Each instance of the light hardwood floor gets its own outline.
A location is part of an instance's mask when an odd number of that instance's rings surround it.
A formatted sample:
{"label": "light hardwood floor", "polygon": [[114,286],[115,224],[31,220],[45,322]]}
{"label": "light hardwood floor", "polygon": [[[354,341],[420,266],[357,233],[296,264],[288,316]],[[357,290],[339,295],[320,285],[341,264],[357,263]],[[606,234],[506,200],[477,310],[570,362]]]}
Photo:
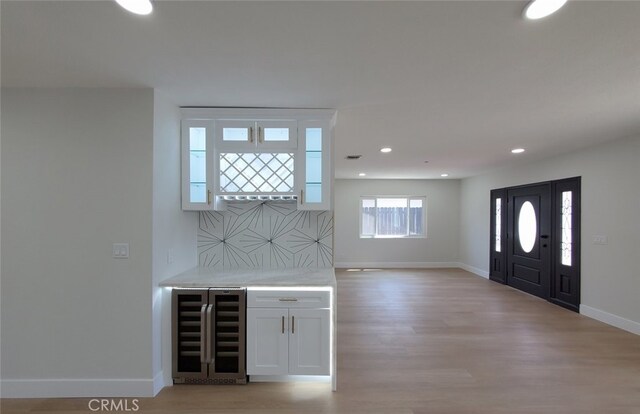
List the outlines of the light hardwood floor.
{"label": "light hardwood floor", "polygon": [[[338,272],[338,391],[332,394],[329,384],[252,383],[245,386],[177,386],[165,388],[156,398],[139,400],[139,413],[253,413],[276,414],[311,413],[466,414],[549,413],[640,414],[640,337],[595,321],[520,292],[456,269],[431,270],[389,270],[370,272]],[[89,412],[87,399],[6,400],[2,400],[2,414],[35,412],[64,413]]]}

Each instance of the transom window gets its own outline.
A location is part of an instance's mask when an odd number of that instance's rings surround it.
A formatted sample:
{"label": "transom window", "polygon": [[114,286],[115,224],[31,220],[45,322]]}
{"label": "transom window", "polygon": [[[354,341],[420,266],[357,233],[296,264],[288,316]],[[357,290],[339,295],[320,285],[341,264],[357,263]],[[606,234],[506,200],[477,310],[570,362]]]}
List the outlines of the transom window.
{"label": "transom window", "polygon": [[361,197],[360,210],[360,238],[426,238],[426,196],[395,196],[391,197],[373,196]]}

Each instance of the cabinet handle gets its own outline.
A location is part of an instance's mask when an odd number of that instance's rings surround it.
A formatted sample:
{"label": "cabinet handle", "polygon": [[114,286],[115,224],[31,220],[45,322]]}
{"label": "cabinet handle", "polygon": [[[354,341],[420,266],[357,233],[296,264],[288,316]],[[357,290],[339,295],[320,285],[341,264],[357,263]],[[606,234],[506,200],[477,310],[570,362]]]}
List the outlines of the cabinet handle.
{"label": "cabinet handle", "polygon": [[207,201],[208,205],[211,205],[211,190],[208,190],[207,193]]}
{"label": "cabinet handle", "polygon": [[258,127],[258,139],[259,143],[262,143],[263,141],[263,129],[262,127]]}
{"label": "cabinet handle", "polygon": [[249,127],[249,142],[252,143],[254,142],[253,129],[253,127]]}
{"label": "cabinet handle", "polygon": [[304,204],[304,191],[302,188],[300,191],[300,204]]}
{"label": "cabinet handle", "polygon": [[208,321],[206,339],[207,337],[207,344],[206,348],[207,352],[206,363],[213,363],[213,352],[212,347],[213,349],[214,344],[212,340],[212,332],[215,330],[214,325],[215,323],[213,315],[212,316],[213,305],[208,305],[206,313],[207,313],[207,319]]}
{"label": "cabinet handle", "polygon": [[281,333],[284,334],[285,330],[285,318],[286,317],[282,316],[282,322]]}
{"label": "cabinet handle", "polygon": [[299,300],[296,298],[279,298],[279,301],[284,302],[296,302]]}
{"label": "cabinet handle", "polygon": [[295,316],[292,316],[292,334],[295,334]]}
{"label": "cabinet handle", "polygon": [[200,363],[206,363],[206,359],[205,355],[206,349],[205,335],[206,331],[206,313],[207,305],[203,304],[201,308],[200,315],[201,320],[200,321]]}

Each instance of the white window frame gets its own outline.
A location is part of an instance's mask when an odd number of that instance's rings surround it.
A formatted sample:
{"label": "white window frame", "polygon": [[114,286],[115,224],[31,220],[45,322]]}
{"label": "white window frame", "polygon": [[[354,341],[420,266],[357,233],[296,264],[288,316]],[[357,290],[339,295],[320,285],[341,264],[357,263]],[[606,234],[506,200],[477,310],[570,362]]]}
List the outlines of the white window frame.
{"label": "white window frame", "polygon": [[[359,237],[362,239],[422,239],[427,238],[427,200],[426,196],[420,195],[414,195],[410,196],[404,195],[377,195],[375,196],[361,196],[359,200]],[[411,200],[418,200],[422,201],[422,234],[410,235],[378,235],[377,210],[378,199],[388,199],[386,198],[403,199],[407,199],[407,207],[409,207]],[[375,223],[375,235],[363,234],[363,200],[374,200],[376,207],[376,213],[374,217]],[[409,218],[407,218],[407,225],[409,225]],[[410,208],[408,208],[407,215],[410,212]]]}

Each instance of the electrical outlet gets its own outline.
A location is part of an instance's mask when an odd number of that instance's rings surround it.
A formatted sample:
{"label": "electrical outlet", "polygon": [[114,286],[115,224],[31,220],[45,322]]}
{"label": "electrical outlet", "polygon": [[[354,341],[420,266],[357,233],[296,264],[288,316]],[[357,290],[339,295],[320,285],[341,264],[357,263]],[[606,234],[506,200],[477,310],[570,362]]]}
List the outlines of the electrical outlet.
{"label": "electrical outlet", "polygon": [[600,245],[607,245],[608,243],[608,237],[605,235],[594,235],[593,238],[593,244]]}
{"label": "electrical outlet", "polygon": [[129,243],[113,243],[112,248],[112,257],[115,258],[120,259],[124,259],[129,258]]}

